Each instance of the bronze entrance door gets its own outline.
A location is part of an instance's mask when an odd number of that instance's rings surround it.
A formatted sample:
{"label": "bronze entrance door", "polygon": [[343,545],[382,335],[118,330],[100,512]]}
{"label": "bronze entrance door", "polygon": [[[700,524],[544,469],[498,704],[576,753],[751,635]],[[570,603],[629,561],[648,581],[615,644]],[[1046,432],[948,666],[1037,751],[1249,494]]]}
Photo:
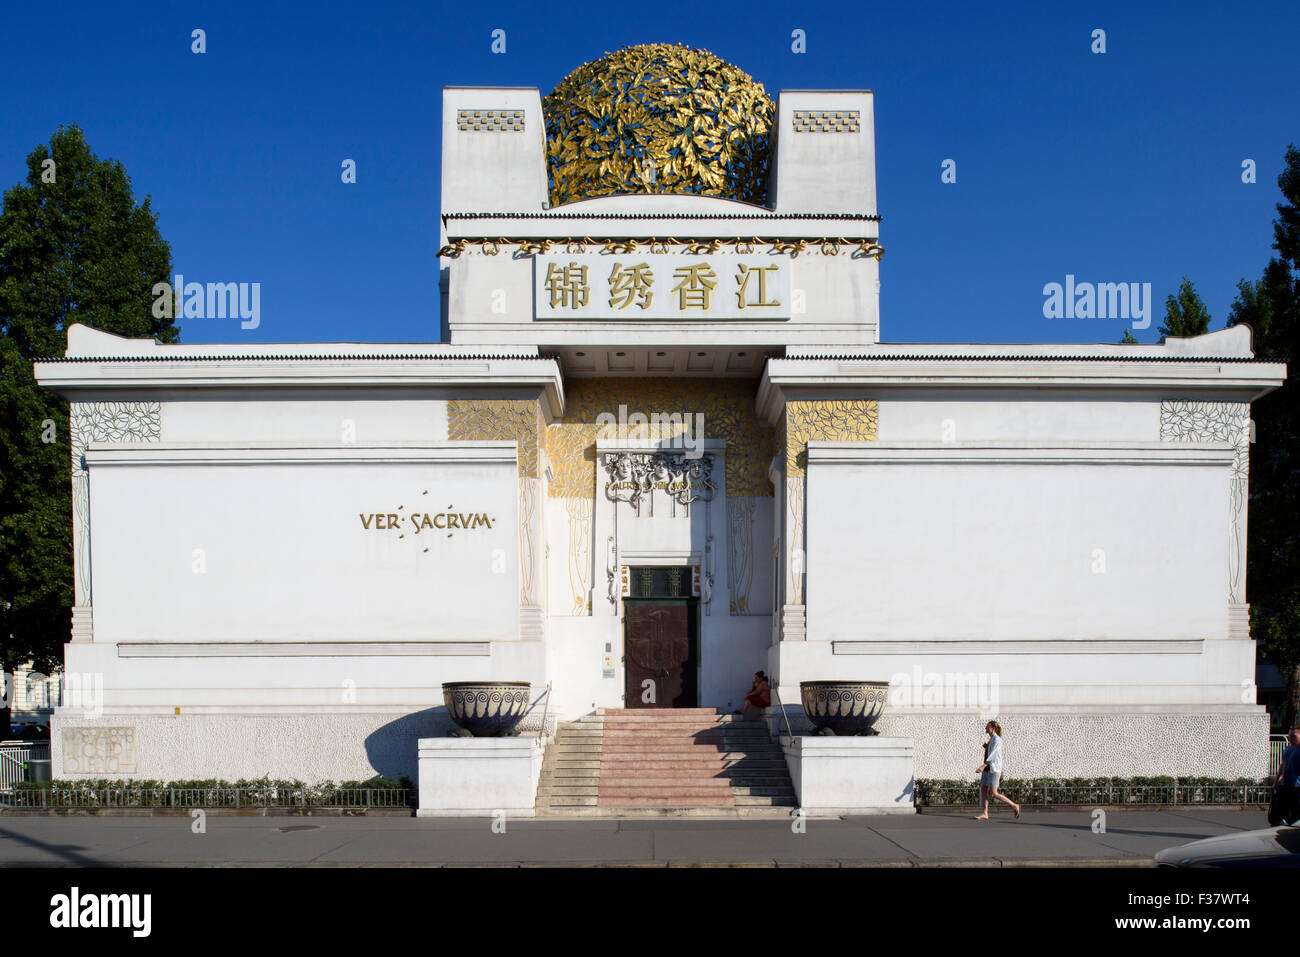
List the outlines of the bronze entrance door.
{"label": "bronze entrance door", "polygon": [[697,707],[698,639],[698,601],[689,595],[690,569],[632,569],[632,595],[625,599],[625,640],[624,644],[625,708]]}
{"label": "bronze entrance door", "polygon": [[692,599],[644,599],[625,601],[625,708],[656,708],[697,707],[697,602]]}

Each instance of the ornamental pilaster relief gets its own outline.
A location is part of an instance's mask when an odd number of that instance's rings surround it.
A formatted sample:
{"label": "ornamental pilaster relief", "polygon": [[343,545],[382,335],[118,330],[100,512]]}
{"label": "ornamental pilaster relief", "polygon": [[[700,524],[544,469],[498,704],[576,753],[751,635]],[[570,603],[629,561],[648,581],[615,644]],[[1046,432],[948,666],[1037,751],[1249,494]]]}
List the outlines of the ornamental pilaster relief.
{"label": "ornamental pilaster relief", "polygon": [[74,402],[70,404],[70,430],[74,549],[74,601],[77,606],[90,606],[91,590],[89,504],[89,479],[84,458],[88,445],[93,442],[158,442],[161,434],[161,408],[159,402],[131,401],[105,402]]}
{"label": "ornamental pilaster relief", "polygon": [[784,440],[786,523],[786,605],[802,606],[805,600],[806,566],[806,549],[805,534],[807,446],[810,441],[850,442],[855,441],[876,441],[879,409],[877,400],[859,399],[791,400],[786,403],[783,428]]}
{"label": "ornamental pilaster relief", "polygon": [[589,595],[591,571],[592,502],[584,498],[564,498],[568,520],[568,567],[570,586],[573,599],[571,614],[577,616],[587,615],[591,609]]}
{"label": "ornamental pilaster relief", "polygon": [[734,615],[754,614],[749,605],[749,596],[755,568],[754,525],[757,501],[750,497],[735,497],[727,495],[728,541],[728,583],[730,599],[730,613]]}
{"label": "ornamental pilaster relief", "polygon": [[542,538],[540,507],[539,451],[544,425],[539,402],[529,399],[453,399],[448,401],[448,437],[452,440],[483,440],[516,441],[518,449],[519,507],[519,554],[520,604],[526,606],[540,606],[541,568],[538,551]]}
{"label": "ornamental pilaster relief", "polygon": [[1233,447],[1234,453],[1228,503],[1230,523],[1228,562],[1229,566],[1228,589],[1230,604],[1244,604],[1250,431],[1249,404],[1244,402],[1178,400],[1165,400],[1160,405],[1160,440],[1167,442],[1226,442]]}

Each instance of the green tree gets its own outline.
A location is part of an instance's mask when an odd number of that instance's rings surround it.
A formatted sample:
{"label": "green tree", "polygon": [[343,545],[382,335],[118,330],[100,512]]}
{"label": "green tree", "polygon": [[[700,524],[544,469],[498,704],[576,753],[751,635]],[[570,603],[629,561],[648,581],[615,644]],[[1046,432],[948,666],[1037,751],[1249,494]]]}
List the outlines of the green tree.
{"label": "green tree", "polygon": [[1133,336],[1130,330],[1126,328],[1123,337],[1118,342],[1118,344],[1137,344],[1139,340]]}
{"label": "green tree", "polygon": [[[67,402],[39,387],[33,378],[32,359],[63,354],[67,327],[75,321],[120,335],[176,341],[179,333],[172,320],[153,317],[154,284],[170,281],[171,252],[159,233],[148,197],[137,205],[123,164],[94,156],[78,126],[61,127],[27,157],[28,179],[5,192],[0,216],[0,660],[5,672],[30,659],[47,672],[62,659],[62,645],[69,637],[72,596],[70,452]],[[9,734],[9,708],[0,708],[0,736]]]}
{"label": "green tree", "polygon": [[[1300,389],[1290,383],[1254,403],[1252,413],[1256,431],[1250,453],[1249,534],[1247,580],[1253,635],[1260,644],[1262,656],[1283,671],[1289,691],[1289,721],[1300,719],[1300,398]],[[1228,325],[1247,324],[1252,327],[1255,355],[1288,362],[1291,377],[1300,372],[1300,212],[1300,151],[1292,144],[1285,154],[1285,167],[1277,181],[1285,201],[1277,205],[1278,216],[1274,222],[1274,255],[1257,282],[1240,281]]]}
{"label": "green tree", "polygon": [[1162,336],[1189,337],[1201,335],[1207,332],[1211,317],[1190,279],[1186,275],[1181,280],[1177,293],[1167,296],[1165,324],[1160,327],[1159,331]]}

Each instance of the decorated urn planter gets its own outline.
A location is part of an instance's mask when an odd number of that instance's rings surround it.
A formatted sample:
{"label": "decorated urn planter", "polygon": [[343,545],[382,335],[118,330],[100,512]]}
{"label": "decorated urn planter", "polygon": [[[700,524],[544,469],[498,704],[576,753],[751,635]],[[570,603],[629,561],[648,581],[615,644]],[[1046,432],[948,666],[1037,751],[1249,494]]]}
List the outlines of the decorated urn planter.
{"label": "decorated urn planter", "polygon": [[879,734],[872,728],[883,711],[890,683],[871,681],[800,681],[801,702],[806,716],[813,725],[815,734],[827,730],[841,736]]}
{"label": "decorated urn planter", "polygon": [[511,735],[530,704],[530,682],[499,681],[495,682],[449,682],[442,685],[444,702],[450,717],[460,727],[475,737],[495,737]]}

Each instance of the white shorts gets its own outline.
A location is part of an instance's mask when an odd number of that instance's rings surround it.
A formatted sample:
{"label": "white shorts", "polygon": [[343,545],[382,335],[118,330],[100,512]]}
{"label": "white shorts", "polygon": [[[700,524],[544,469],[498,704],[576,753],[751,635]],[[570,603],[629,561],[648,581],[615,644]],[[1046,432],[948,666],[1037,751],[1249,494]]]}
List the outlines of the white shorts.
{"label": "white shorts", "polygon": [[982,787],[985,787],[991,790],[997,788],[1000,782],[1000,772],[995,772],[990,769],[986,769],[981,775],[980,783]]}

